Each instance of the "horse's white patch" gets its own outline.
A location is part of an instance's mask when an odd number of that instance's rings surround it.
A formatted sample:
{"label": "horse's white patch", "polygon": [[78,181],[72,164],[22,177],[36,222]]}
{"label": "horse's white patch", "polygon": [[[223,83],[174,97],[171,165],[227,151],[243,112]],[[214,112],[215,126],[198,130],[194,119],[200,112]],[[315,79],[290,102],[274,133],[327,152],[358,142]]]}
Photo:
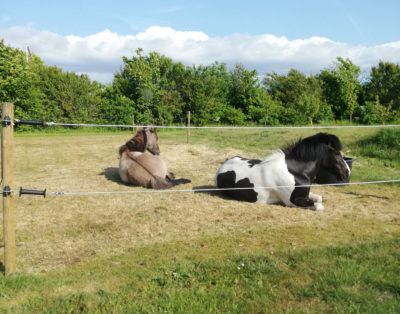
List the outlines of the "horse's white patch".
{"label": "horse's white patch", "polygon": [[285,160],[285,156],[283,152],[279,150],[274,152],[261,162],[250,167],[249,161],[240,157],[234,157],[225,161],[221,166],[217,172],[216,177],[220,174],[230,171],[234,171],[236,175],[236,183],[241,180],[247,178],[249,179],[250,183],[254,184],[254,190],[258,193],[257,198],[257,203],[266,203],[271,204],[283,202],[286,206],[295,206],[290,201],[290,197],[295,187],[295,180],[292,174],[289,173]]}
{"label": "horse's white patch", "polygon": [[322,196],[319,195],[311,192],[309,193],[309,197],[313,202],[318,203],[322,203]]}
{"label": "horse's white patch", "polygon": [[316,202],[314,204],[314,209],[317,211],[324,210],[324,205],[323,207],[322,203]]}
{"label": "horse's white patch", "polygon": [[343,159],[344,162],[348,171],[348,176],[350,176],[351,172],[351,170],[345,159]]}
{"label": "horse's white patch", "polygon": [[135,151],[129,151],[128,154],[129,154],[131,158],[136,158],[143,154],[143,152]]}

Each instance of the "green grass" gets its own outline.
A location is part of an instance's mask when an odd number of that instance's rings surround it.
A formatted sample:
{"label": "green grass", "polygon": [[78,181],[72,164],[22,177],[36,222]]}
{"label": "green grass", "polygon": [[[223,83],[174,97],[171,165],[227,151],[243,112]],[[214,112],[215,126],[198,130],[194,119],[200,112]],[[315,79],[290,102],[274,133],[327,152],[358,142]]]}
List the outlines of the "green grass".
{"label": "green grass", "polygon": [[[250,254],[246,253],[232,254],[232,248],[224,251],[220,255],[207,257],[196,252],[197,248],[185,243],[166,244],[140,249],[106,260],[102,260],[62,272],[39,276],[15,275],[7,278],[0,276],[1,297],[11,300],[15,297],[18,302],[2,309],[11,313],[222,313],[262,313],[266,312],[283,313],[398,313],[400,309],[400,269],[397,264],[400,259],[400,238],[359,243],[353,245],[295,249],[281,249],[274,252]],[[202,242],[206,246],[212,245],[209,239]],[[154,258],[161,252],[165,254],[160,257]],[[88,286],[79,288],[84,282]]]}
{"label": "green grass", "polygon": [[382,129],[376,134],[365,139],[361,140],[357,142],[357,150],[361,155],[397,163],[400,164],[400,129],[391,128],[393,129]]}

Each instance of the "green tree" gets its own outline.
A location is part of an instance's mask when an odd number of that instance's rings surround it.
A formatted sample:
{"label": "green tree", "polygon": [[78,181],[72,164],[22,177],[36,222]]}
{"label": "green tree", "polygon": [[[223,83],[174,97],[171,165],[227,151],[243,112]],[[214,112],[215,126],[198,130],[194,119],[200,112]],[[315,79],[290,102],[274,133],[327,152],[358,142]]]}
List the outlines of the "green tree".
{"label": "green tree", "polygon": [[[35,78],[34,74],[31,70],[26,59],[26,55],[22,51],[8,46],[4,44],[3,40],[0,40],[0,101],[5,102],[13,102],[15,105],[15,116],[18,118],[27,118],[29,112],[35,112],[35,106],[41,97],[40,90],[35,90],[32,84]],[[32,66],[41,62],[38,58],[34,57],[31,62]]]}
{"label": "green tree", "polygon": [[363,87],[365,97],[366,101],[375,101],[377,96],[379,99],[379,104],[387,108],[391,107],[392,110],[400,110],[400,65],[395,63],[387,62],[380,61],[378,65],[371,68],[369,78]]}
{"label": "green tree", "polygon": [[127,97],[118,92],[113,86],[107,86],[102,93],[102,103],[99,114],[101,123],[130,125],[132,123],[132,119],[134,115],[134,110],[133,101]]}
{"label": "green tree", "polygon": [[43,94],[41,101],[40,111],[38,113],[42,119],[76,123],[95,123],[101,119],[100,112],[104,101],[102,98],[103,86],[96,82],[92,82],[87,75],[79,75],[69,72],[63,72],[59,67],[44,67],[42,66],[38,68],[37,78],[33,84],[38,89],[40,89]]}
{"label": "green tree", "polygon": [[248,114],[251,106],[256,106],[257,104],[258,89],[260,88],[260,85],[257,73],[255,70],[248,70],[244,68],[242,64],[236,64],[231,72],[231,76],[229,92],[228,96],[230,105],[234,108],[242,111],[246,115]]}
{"label": "green tree", "polygon": [[361,90],[361,85],[358,79],[360,72],[360,68],[352,63],[349,59],[345,59],[338,57],[333,69],[323,69],[319,75],[319,79],[322,81],[323,93],[327,103],[331,105],[334,114],[336,119],[342,119],[348,117],[351,121],[354,112],[358,106],[358,96]]}
{"label": "green tree", "polygon": [[184,86],[183,92],[185,104],[185,111],[190,110],[191,111],[194,123],[201,124],[220,122],[224,122],[229,123],[233,121],[242,122],[242,120],[238,121],[235,119],[241,115],[234,110],[229,110],[227,100],[229,74],[224,64],[215,63],[215,64],[208,66],[200,66],[192,67],[187,77]]}
{"label": "green tree", "polygon": [[282,105],[279,100],[273,99],[272,97],[265,89],[259,88],[257,92],[257,100],[256,104],[250,105],[249,110],[249,117],[253,122],[267,126],[268,125],[276,125],[280,123],[280,119],[282,115],[283,109]]}
{"label": "green tree", "polygon": [[390,103],[388,106],[381,105],[380,101],[379,96],[376,96],[375,101],[367,101],[366,100],[365,105],[360,107],[360,116],[361,122],[368,124],[381,123],[386,123],[391,117],[392,112]]}
{"label": "green tree", "polygon": [[159,94],[158,103],[155,107],[154,118],[158,124],[162,125],[182,122],[185,118],[183,113],[185,104],[181,94],[182,82],[186,79],[187,69],[181,62],[173,62],[173,60],[164,56],[160,56],[159,59],[160,75],[160,79],[158,84],[159,88]]}
{"label": "green tree", "polygon": [[0,40],[0,101],[10,101],[14,102],[20,100],[25,95],[29,85],[29,75],[25,58],[21,51],[17,49],[9,47],[4,44],[3,40]]}
{"label": "green tree", "polygon": [[90,81],[86,75],[78,75],[74,73],[65,73],[60,68],[45,66],[43,62],[34,54],[30,55],[27,61],[25,53],[17,49],[6,46],[1,40],[0,43],[0,101],[12,101],[15,105],[15,114],[16,118],[34,119],[42,119],[48,121],[81,122],[97,122],[99,117],[99,112],[105,100],[101,97],[103,86],[99,83]]}
{"label": "green tree", "polygon": [[113,83],[114,87],[117,92],[130,99],[134,107],[135,120],[139,123],[150,124],[153,122],[155,108],[157,107],[159,96],[160,66],[160,54],[153,52],[148,55],[144,55],[142,49],[138,49],[135,56],[130,59],[123,57],[123,68],[120,72],[116,74]]}
{"label": "green tree", "polygon": [[263,81],[264,86],[274,99],[280,102],[282,107],[280,121],[286,123],[313,123],[319,112],[321,106],[323,106],[322,89],[319,81],[316,77],[312,76],[307,77],[302,73],[294,69],[290,69],[287,75],[279,75],[275,73],[267,74]]}

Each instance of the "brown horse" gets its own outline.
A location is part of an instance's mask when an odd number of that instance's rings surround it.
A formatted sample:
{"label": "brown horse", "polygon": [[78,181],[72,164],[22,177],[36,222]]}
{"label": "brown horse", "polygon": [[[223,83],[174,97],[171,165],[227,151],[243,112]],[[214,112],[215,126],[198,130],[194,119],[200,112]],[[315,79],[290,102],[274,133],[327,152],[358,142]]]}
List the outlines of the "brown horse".
{"label": "brown horse", "polygon": [[[145,127],[137,130],[136,134],[132,138],[119,148],[119,174],[121,179],[124,183],[156,189],[166,189],[179,184],[189,183],[191,181],[187,179],[175,179],[174,174],[168,171],[166,165],[163,160],[159,157],[160,151],[158,144],[158,136],[155,128],[149,128]],[[146,151],[150,152],[151,154],[147,153]]]}

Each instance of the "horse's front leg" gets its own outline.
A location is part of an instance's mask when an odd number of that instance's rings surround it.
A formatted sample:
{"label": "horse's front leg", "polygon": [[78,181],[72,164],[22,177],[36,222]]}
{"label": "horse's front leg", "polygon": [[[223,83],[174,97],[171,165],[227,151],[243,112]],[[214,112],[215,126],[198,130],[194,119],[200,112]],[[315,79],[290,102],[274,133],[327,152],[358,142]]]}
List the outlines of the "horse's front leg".
{"label": "horse's front leg", "polygon": [[[293,204],[294,204],[300,207],[311,208],[317,211],[325,209],[321,202],[319,202],[315,201],[308,197],[298,197],[294,199],[292,199]],[[321,199],[322,201],[322,198]]]}
{"label": "horse's front leg", "polygon": [[299,197],[301,196],[294,198],[291,199],[292,203],[296,205],[296,206],[309,208],[314,206],[314,203],[310,198],[306,197]]}
{"label": "horse's front leg", "polygon": [[315,210],[322,210],[325,208],[322,204],[322,197],[309,191],[309,188],[301,187],[296,187],[292,193],[291,198],[290,196],[290,201],[297,206],[302,207],[308,208],[312,208]]}

